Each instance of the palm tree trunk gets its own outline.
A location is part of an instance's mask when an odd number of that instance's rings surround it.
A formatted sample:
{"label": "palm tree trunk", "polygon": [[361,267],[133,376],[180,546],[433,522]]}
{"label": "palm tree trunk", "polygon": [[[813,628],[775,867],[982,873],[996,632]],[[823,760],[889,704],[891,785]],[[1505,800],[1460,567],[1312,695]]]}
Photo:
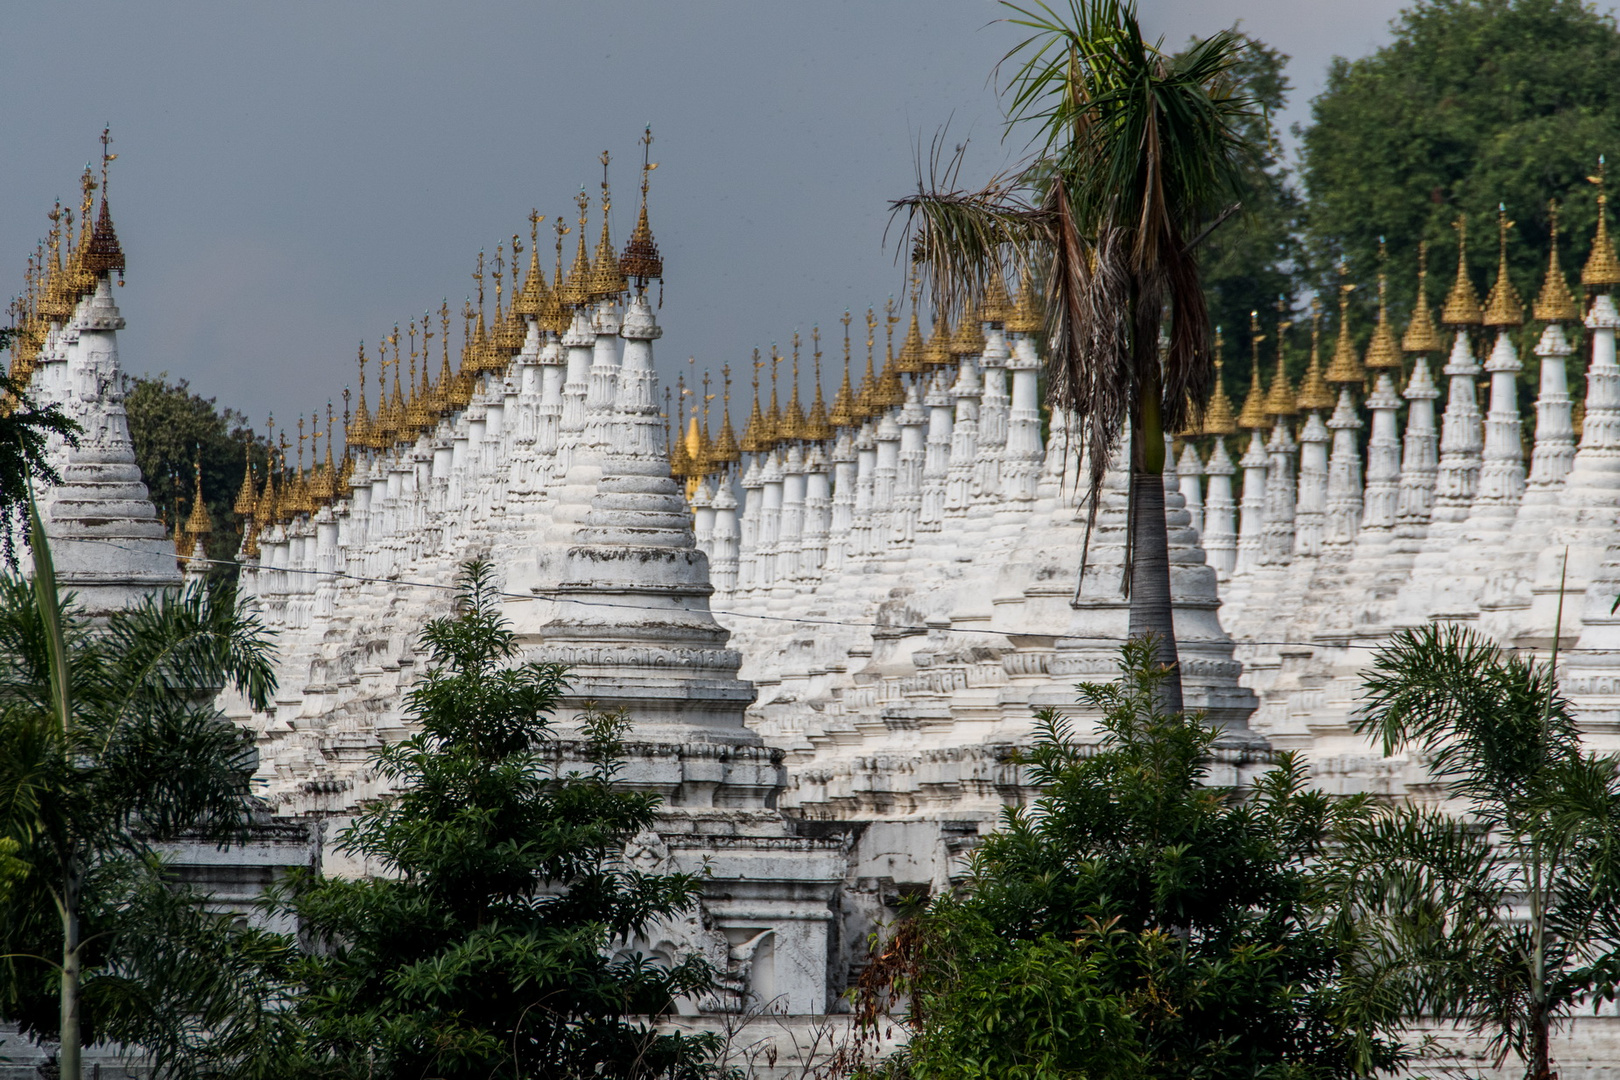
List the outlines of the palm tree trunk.
{"label": "palm tree trunk", "polygon": [[70,868],[64,885],[60,912],[63,929],[63,948],[60,983],[60,1080],[81,1080],[82,1043],[80,1013],[81,934],[78,909],[80,888],[79,875],[76,869]]}
{"label": "palm tree trunk", "polygon": [[1165,443],[1158,387],[1150,383],[1143,388],[1142,401],[1133,418],[1131,481],[1132,489],[1130,526],[1132,551],[1128,634],[1132,639],[1151,636],[1155,661],[1168,672],[1159,690],[1159,706],[1166,712],[1174,713],[1183,711],[1183,694],[1171,600],[1164,490]]}

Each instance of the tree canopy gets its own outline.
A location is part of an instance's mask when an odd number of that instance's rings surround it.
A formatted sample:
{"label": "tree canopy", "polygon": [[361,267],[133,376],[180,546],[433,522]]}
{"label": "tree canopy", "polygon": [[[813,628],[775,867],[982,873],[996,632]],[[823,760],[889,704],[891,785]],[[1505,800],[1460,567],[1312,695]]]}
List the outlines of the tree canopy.
{"label": "tree canopy", "polygon": [[1599,154],[1620,155],[1620,32],[1613,17],[1579,0],[1418,0],[1395,20],[1392,42],[1359,60],[1335,59],[1301,136],[1309,273],[1325,281],[1337,259],[1346,258],[1353,280],[1368,282],[1377,274],[1378,237],[1388,239],[1393,298],[1405,308],[1415,292],[1417,243],[1426,239],[1436,248],[1440,281],[1430,281],[1437,299],[1454,260],[1453,219],[1466,214],[1470,225],[1470,265],[1481,288],[1494,277],[1497,255],[1495,216],[1499,202],[1518,225],[1508,244],[1511,272],[1522,294],[1533,296],[1545,271],[1549,229],[1547,202],[1560,199],[1565,266],[1579,267],[1587,252],[1596,218],[1595,188],[1585,180],[1597,171]]}

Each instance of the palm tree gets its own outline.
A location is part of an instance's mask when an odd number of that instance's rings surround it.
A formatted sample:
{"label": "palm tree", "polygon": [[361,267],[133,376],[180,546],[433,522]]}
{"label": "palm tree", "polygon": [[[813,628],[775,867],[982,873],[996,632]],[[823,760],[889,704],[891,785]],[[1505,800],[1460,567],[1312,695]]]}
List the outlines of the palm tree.
{"label": "palm tree", "polygon": [[1434,626],[1401,632],[1378,655],[1367,681],[1367,707],[1357,729],[1380,738],[1386,755],[1404,747],[1417,752],[1464,815],[1416,806],[1402,806],[1350,829],[1339,855],[1345,935],[1358,949],[1346,999],[1371,1015],[1406,1022],[1441,1018],[1490,1034],[1499,1067],[1510,1052],[1524,1062],[1530,1080],[1550,1080],[1550,1032],[1576,1008],[1615,999],[1620,976],[1620,758],[1582,753],[1579,732],[1549,666],[1502,656],[1496,646],[1469,630]]}
{"label": "palm tree", "polygon": [[[0,839],[20,866],[0,902],[0,1014],[38,1035],[59,1037],[61,1076],[79,1080],[82,1043],[123,1038],[128,1031],[150,1029],[140,997],[167,1005],[179,987],[131,987],[127,969],[119,971],[109,943],[130,935],[134,911],[156,912],[163,905],[130,901],[162,876],[152,845],[183,836],[223,843],[244,835],[251,819],[246,787],[254,765],[250,738],[221,716],[213,700],[219,688],[230,684],[261,710],[275,688],[265,633],[253,618],[238,612],[228,589],[151,597],[92,628],[69,598],[59,598],[47,540],[31,498],[27,501],[34,572],[32,584],[14,576],[0,579]],[[81,1001],[97,1004],[82,1017]]]}
{"label": "palm tree", "polygon": [[[1197,258],[1199,243],[1235,209],[1244,166],[1255,151],[1241,131],[1255,111],[1251,99],[1236,95],[1230,75],[1248,41],[1225,30],[1175,55],[1143,40],[1131,0],[1068,0],[1065,15],[1040,2],[1028,8],[1004,3],[1032,34],[1003,59],[1018,64],[1009,84],[1009,131],[1030,130],[1033,153],[1027,163],[974,191],[957,186],[961,155],[941,170],[936,152],[931,182],[919,180],[919,192],[892,205],[906,216],[913,260],[926,270],[936,304],[948,310],[968,310],[1010,263],[1042,282],[1046,311],[1045,342],[1050,406],[1077,413],[1082,418],[1092,523],[1106,469],[1125,431],[1130,435],[1130,536],[1125,585],[1130,597],[1130,637],[1152,637],[1157,661],[1171,670],[1161,700],[1174,711],[1182,704],[1170,595],[1163,484],[1165,432],[1182,430],[1211,385],[1210,329]],[[1168,316],[1168,347],[1159,340]]]}

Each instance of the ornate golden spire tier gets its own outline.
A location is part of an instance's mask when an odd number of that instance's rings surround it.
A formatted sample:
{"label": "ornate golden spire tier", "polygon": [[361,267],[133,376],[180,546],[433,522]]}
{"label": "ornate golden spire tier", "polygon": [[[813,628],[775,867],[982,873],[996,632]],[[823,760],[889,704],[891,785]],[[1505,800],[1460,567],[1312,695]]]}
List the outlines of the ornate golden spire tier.
{"label": "ornate golden spire tier", "polygon": [[1378,279],[1379,299],[1378,320],[1366,352],[1364,366],[1369,372],[1398,371],[1403,367],[1399,350],[1388,315],[1387,293],[1388,289],[1386,266],[1387,251],[1384,239],[1380,236],[1379,249],[1380,269]]}
{"label": "ornate golden spire tier", "polygon": [[1457,328],[1481,324],[1483,315],[1477,295],[1469,274],[1466,261],[1467,241],[1467,228],[1466,215],[1459,215],[1452,225],[1458,235],[1458,260],[1457,275],[1441,314],[1441,324]]}
{"label": "ornate golden spire tier", "polygon": [[909,326],[897,360],[899,370],[904,373],[914,375],[922,374],[927,368],[927,361],[925,357],[925,344],[920,329],[920,322],[918,312],[918,300],[920,289],[920,280],[914,271],[911,284],[910,303],[911,310]]}
{"label": "ornate golden spire tier", "polygon": [[1264,412],[1267,417],[1278,419],[1292,416],[1298,412],[1298,403],[1286,371],[1286,333],[1293,323],[1280,317],[1287,312],[1285,303],[1280,296],[1277,303],[1279,318],[1277,326],[1277,348],[1276,371],[1265,401]]}
{"label": "ornate golden spire tier", "polygon": [[1580,306],[1569,288],[1559,262],[1558,244],[1559,230],[1559,202],[1553,198],[1548,205],[1550,231],[1548,268],[1542,289],[1535,302],[1532,312],[1536,320],[1544,322],[1566,322],[1578,320],[1581,315]]}
{"label": "ornate golden spire tier", "polygon": [[651,171],[657,168],[657,163],[650,162],[650,146],[653,140],[649,125],[643,135],[644,158],[641,187],[641,200],[637,223],[620,259],[620,268],[623,275],[634,282],[637,293],[642,293],[651,279],[662,279],[663,267],[661,256],[649,225],[647,202]]}
{"label": "ornate golden spire tier", "polygon": [[1265,410],[1265,394],[1262,386],[1260,370],[1260,347],[1265,338],[1260,329],[1257,311],[1252,311],[1250,321],[1252,353],[1251,364],[1251,384],[1238,418],[1238,424],[1245,429],[1260,430],[1270,427]]}
{"label": "ornate golden spire tier", "polygon": [[874,388],[873,403],[879,410],[903,405],[906,397],[893,349],[893,329],[899,319],[894,313],[894,304],[892,297],[887,301],[885,309],[886,338],[884,367]]}
{"label": "ornate golden spire tier", "polygon": [[1005,283],[998,268],[990,274],[980,312],[982,321],[997,325],[1004,326],[1014,314],[1014,307],[1008,295]]}
{"label": "ornate golden spire tier", "polygon": [[232,509],[237,518],[248,518],[253,515],[257,504],[258,496],[254,479],[254,472],[251,455],[251,442],[244,445],[244,470],[242,482]]}
{"label": "ornate golden spire tier", "polygon": [[1506,252],[1508,231],[1516,225],[1506,215],[1505,204],[1499,204],[1498,217],[1499,245],[1499,262],[1496,279],[1489,293],[1482,319],[1483,326],[1497,328],[1510,328],[1523,324],[1523,303],[1509,276]]}
{"label": "ornate golden spire tier", "polygon": [[879,407],[876,401],[877,389],[877,377],[874,364],[875,334],[876,320],[875,311],[869,307],[866,317],[867,334],[866,341],[866,369],[853,401],[853,412],[858,420],[865,421],[878,413]]}
{"label": "ornate golden spire tier", "polygon": [[1349,298],[1356,286],[1347,281],[1347,267],[1342,261],[1338,268],[1339,277],[1338,326],[1334,355],[1325,376],[1327,382],[1336,385],[1350,385],[1364,383],[1366,376],[1355,347],[1349,325]]}
{"label": "ornate golden spire tier", "polygon": [[109,152],[110,140],[110,129],[104,129],[102,136],[103,148],[101,183],[101,203],[90,246],[84,257],[86,267],[99,277],[108,275],[114,272],[118,273],[121,281],[126,268],[125,260],[110,213],[108,191],[109,165],[118,156]]}
{"label": "ornate golden spire tier", "polygon": [[720,433],[714,444],[713,459],[717,464],[726,465],[740,461],[741,451],[734,432],[729,410],[731,391],[731,372],[728,364],[723,366],[723,419]]}
{"label": "ornate golden spire tier", "polygon": [[855,398],[851,385],[851,344],[849,330],[851,315],[847,309],[841,319],[844,328],[843,371],[841,385],[835,397],[829,419],[833,427],[846,428],[855,426],[860,422],[855,412]]}
{"label": "ornate golden spire tier", "polygon": [[833,433],[823,396],[821,359],[822,355],[819,340],[819,327],[812,327],[814,394],[812,407],[806,419],[805,438],[814,441],[820,441],[832,437]]}
{"label": "ornate golden spire tier", "polygon": [[791,367],[792,387],[788,404],[782,416],[781,438],[795,440],[806,439],[806,417],[799,399],[799,386],[800,334],[795,330],[792,340],[792,352]]}
{"label": "ornate golden spire tier", "polygon": [[1009,332],[1031,334],[1039,332],[1042,326],[1042,319],[1038,308],[1030,275],[1027,270],[1020,275],[1020,284],[1013,311],[1006,324],[1006,328]]}
{"label": "ornate golden spire tier", "polygon": [[565,282],[557,291],[560,300],[566,308],[577,309],[591,300],[591,267],[586,248],[586,228],[588,221],[589,198],[582,186],[575,200],[579,211],[578,226],[579,235],[575,259]]}
{"label": "ornate golden spire tier", "polygon": [[599,241],[590,269],[588,291],[592,300],[614,300],[628,290],[629,285],[620,267],[619,258],[610,236],[610,217],[611,199],[607,173],[610,160],[609,152],[604,150],[600,156],[604,172],[601,187],[602,223]]}
{"label": "ornate golden spire tier", "polygon": [[774,341],[771,346],[770,363],[770,373],[771,383],[770,406],[765,416],[761,437],[765,444],[764,449],[768,451],[784,438],[782,413],[779,405],[778,388],[779,368],[783,358]]}
{"label": "ornate golden spire tier", "polygon": [[1438,332],[1426,292],[1428,241],[1421,241],[1419,245],[1419,264],[1416,295],[1413,314],[1402,340],[1402,350],[1409,353],[1426,353],[1439,351],[1445,346]]}
{"label": "ornate golden spire tier", "polygon": [[954,336],[948,320],[943,311],[938,311],[936,315],[930,336],[924,348],[924,360],[930,368],[941,369],[952,366],[954,362],[951,350],[951,346]]}
{"label": "ornate golden spire tier", "polygon": [[1313,297],[1310,358],[1307,371],[1301,384],[1298,400],[1299,409],[1306,412],[1333,409],[1336,399],[1324,376],[1320,360],[1321,306],[1319,298]]}
{"label": "ornate golden spire tier", "polygon": [[1231,402],[1225,390],[1223,378],[1224,356],[1224,341],[1221,328],[1217,326],[1215,336],[1215,352],[1214,359],[1215,373],[1214,388],[1209,402],[1204,412],[1202,435],[1222,437],[1236,433],[1238,427]]}
{"label": "ornate golden spire tier", "polygon": [[741,450],[750,453],[762,453],[767,451],[770,445],[766,437],[766,423],[760,407],[759,392],[759,372],[764,365],[757,347],[753,350],[752,360],[753,374],[752,378],[753,394],[752,408],[740,445]]}
{"label": "ornate golden spire tier", "polygon": [[1581,275],[1582,283],[1587,289],[1598,292],[1607,291],[1620,283],[1620,260],[1616,256],[1607,225],[1606,162],[1604,157],[1600,155],[1598,174],[1587,179],[1598,187],[1597,202],[1598,207],[1596,232],[1589,256]]}
{"label": "ornate golden spire tier", "polygon": [[512,310],[515,316],[525,319],[539,319],[543,313],[545,297],[549,290],[544,279],[538,257],[538,225],[545,218],[532,208],[528,219],[531,225],[529,266],[522,289],[514,298]]}
{"label": "ornate golden spire tier", "polygon": [[955,357],[981,355],[986,344],[980,323],[980,315],[969,308],[963,312],[963,316],[951,340],[950,351]]}

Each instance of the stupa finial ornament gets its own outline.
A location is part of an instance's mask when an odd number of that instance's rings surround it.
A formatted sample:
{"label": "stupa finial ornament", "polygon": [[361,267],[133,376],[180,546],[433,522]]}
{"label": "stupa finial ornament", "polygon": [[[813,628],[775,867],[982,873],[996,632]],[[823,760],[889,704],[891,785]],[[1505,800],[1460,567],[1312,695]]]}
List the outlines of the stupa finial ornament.
{"label": "stupa finial ornament", "polygon": [[1438,351],[1444,347],[1435,324],[1426,291],[1428,241],[1419,242],[1419,263],[1416,295],[1412,317],[1402,340],[1402,350],[1409,353],[1425,353]]}
{"label": "stupa finial ornament", "polygon": [[1597,200],[1598,208],[1596,232],[1589,257],[1582,272],[1581,278],[1583,286],[1594,292],[1608,291],[1620,282],[1620,260],[1616,256],[1607,226],[1606,159],[1600,154],[1597,175],[1587,177],[1598,189]]}
{"label": "stupa finial ornament", "polygon": [[1262,430],[1270,426],[1265,411],[1265,395],[1262,385],[1260,371],[1261,364],[1260,347],[1266,337],[1261,333],[1257,310],[1250,312],[1251,349],[1251,384],[1238,418],[1238,424],[1245,429]]}
{"label": "stupa finial ornament", "polygon": [[1222,437],[1233,434],[1237,431],[1237,422],[1233,412],[1232,404],[1225,390],[1222,374],[1224,365],[1224,340],[1222,328],[1217,326],[1215,331],[1214,354],[1215,380],[1213,392],[1204,413],[1202,435]]}
{"label": "stupa finial ornament", "polygon": [[1569,288],[1559,262],[1558,246],[1560,205],[1555,197],[1548,202],[1550,232],[1548,269],[1542,289],[1533,307],[1533,315],[1537,320],[1545,322],[1565,322],[1578,320],[1580,316],[1580,306]]}
{"label": "stupa finial ornament", "polygon": [[1387,247],[1383,236],[1379,237],[1379,272],[1378,279],[1379,299],[1378,320],[1366,352],[1364,366],[1370,372],[1379,372],[1389,370],[1399,370],[1402,366],[1399,347],[1394,336],[1388,314]]}
{"label": "stupa finial ornament", "polygon": [[1292,325],[1291,321],[1283,318],[1288,310],[1285,298],[1279,295],[1275,305],[1278,316],[1277,335],[1276,371],[1265,402],[1264,411],[1266,416],[1278,419],[1294,415],[1298,410],[1298,403],[1286,371],[1286,357],[1285,348],[1287,331]]}
{"label": "stupa finial ornament", "polygon": [[1505,203],[1499,203],[1498,214],[1499,248],[1499,262],[1496,279],[1488,296],[1482,322],[1487,327],[1504,328],[1520,326],[1523,321],[1523,304],[1509,276],[1506,249],[1508,231],[1516,225],[1508,218],[1505,211]]}
{"label": "stupa finial ornament", "polygon": [[650,174],[658,165],[650,160],[650,148],[653,138],[649,124],[641,140],[644,150],[641,185],[641,199],[637,223],[620,260],[620,268],[625,277],[634,283],[637,295],[644,293],[647,283],[654,278],[662,280],[663,266],[661,256],[649,225],[647,200],[650,183]]}
{"label": "stupa finial ornament", "polygon": [[1311,302],[1311,345],[1308,367],[1299,389],[1298,408],[1304,412],[1320,411],[1332,408],[1336,400],[1324,376],[1320,360],[1320,347],[1322,308],[1319,297],[1313,296]]}
{"label": "stupa finial ornament", "polygon": [[1458,235],[1458,260],[1457,275],[1441,313],[1441,324],[1457,328],[1480,324],[1483,314],[1467,268],[1466,258],[1467,244],[1467,228],[1466,215],[1460,214],[1452,224]]}
{"label": "stupa finial ornament", "polygon": [[1366,374],[1359,360],[1350,330],[1348,317],[1350,296],[1357,286],[1348,280],[1348,267],[1342,259],[1337,268],[1339,279],[1338,290],[1338,331],[1334,356],[1325,377],[1327,382],[1335,385],[1346,386],[1360,384],[1365,381]]}

